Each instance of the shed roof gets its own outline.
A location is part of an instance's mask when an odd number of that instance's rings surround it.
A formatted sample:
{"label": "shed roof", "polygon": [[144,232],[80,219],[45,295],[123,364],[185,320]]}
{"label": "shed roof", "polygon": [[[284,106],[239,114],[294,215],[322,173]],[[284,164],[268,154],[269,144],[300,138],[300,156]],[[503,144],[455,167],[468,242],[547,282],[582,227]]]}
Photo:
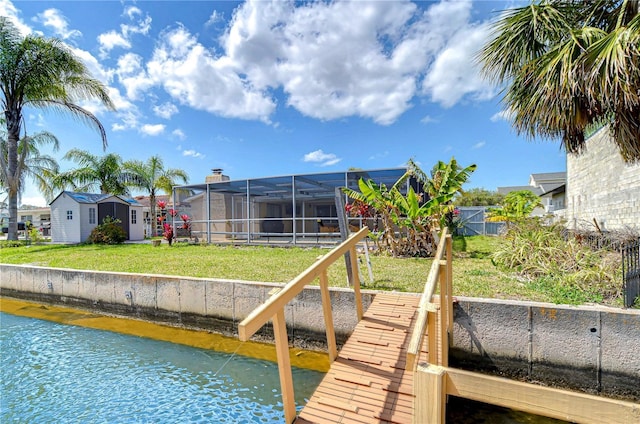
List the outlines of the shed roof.
{"label": "shed roof", "polygon": [[61,196],[61,195],[66,194],[74,200],[79,203],[88,204],[96,204],[106,200],[111,197],[115,197],[133,206],[143,206],[134,199],[118,195],[106,194],[87,193],[81,192],[63,191],[53,200],[49,203],[51,204]]}

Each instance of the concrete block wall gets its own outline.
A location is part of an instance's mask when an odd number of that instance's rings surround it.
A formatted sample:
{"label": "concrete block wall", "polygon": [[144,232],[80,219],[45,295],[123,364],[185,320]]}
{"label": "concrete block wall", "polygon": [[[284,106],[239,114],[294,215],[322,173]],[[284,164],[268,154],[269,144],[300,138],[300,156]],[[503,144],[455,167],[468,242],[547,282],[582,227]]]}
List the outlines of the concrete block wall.
{"label": "concrete block wall", "polygon": [[[573,307],[541,303],[467,298],[459,297],[454,310],[455,316],[453,346],[450,352],[451,366],[476,370],[483,370],[502,375],[613,396],[640,402],[640,311],[592,306]],[[20,265],[0,264],[0,295],[87,308],[101,312],[110,312],[145,319],[227,333],[236,333],[238,323],[269,297],[269,291],[281,285],[269,283],[70,270]],[[318,287],[307,287],[285,310],[290,340],[299,347],[317,347],[326,341],[320,291]],[[357,323],[353,291],[334,287],[330,292],[338,343],[344,342]],[[363,302],[366,309],[377,292],[363,290]],[[269,326],[261,335],[269,337]]]}
{"label": "concrete block wall", "polygon": [[530,381],[541,381],[552,385],[573,388],[591,393],[604,393],[640,401],[640,310],[629,310],[596,306],[578,307],[532,302],[525,302],[484,299],[459,298],[454,313],[454,347],[451,353],[453,364],[462,368],[481,369],[514,376]]}
{"label": "concrete block wall", "polygon": [[[90,308],[147,319],[165,321],[169,323],[215,329],[225,322],[224,332],[236,332],[238,324],[267,299],[271,290],[282,286],[278,284],[217,279],[190,278],[159,275],[147,275],[93,271],[82,271],[30,266],[0,264],[0,294],[23,298]],[[326,343],[324,319],[322,311],[320,288],[309,286],[284,308],[291,338],[310,338],[315,342]],[[337,288],[330,290],[336,335],[340,343],[346,339],[357,323],[354,296],[352,290]],[[363,297],[364,308],[368,307],[373,297],[373,293],[366,293]]]}
{"label": "concrete block wall", "polygon": [[566,214],[567,226],[576,229],[594,229],[593,221],[594,217],[603,229],[611,230],[631,227],[640,230],[640,164],[629,165],[624,163],[619,153],[618,149],[609,136],[608,128],[604,127],[587,141],[585,151],[579,155],[567,154]]}

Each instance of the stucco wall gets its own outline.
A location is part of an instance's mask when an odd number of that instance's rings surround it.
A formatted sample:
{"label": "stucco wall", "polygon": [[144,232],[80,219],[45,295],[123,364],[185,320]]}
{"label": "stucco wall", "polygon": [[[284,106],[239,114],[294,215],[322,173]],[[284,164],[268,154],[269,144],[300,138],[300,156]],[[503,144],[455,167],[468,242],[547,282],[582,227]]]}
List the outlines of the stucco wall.
{"label": "stucco wall", "polygon": [[[487,370],[494,373],[633,400],[640,402],[640,311],[601,307],[572,307],[541,303],[464,298],[459,298],[454,310],[455,316],[453,347],[451,351],[451,364],[462,368]],[[238,323],[269,297],[269,291],[281,285],[268,283],[58,269],[29,266],[0,264],[0,295],[87,308],[100,312],[109,312],[156,321],[211,330],[236,331]],[[285,310],[290,340],[303,347],[305,342],[323,342],[325,329],[319,288],[307,287]],[[331,297],[338,342],[343,342],[357,325],[353,291],[333,287]],[[376,293],[372,291],[362,291],[365,310]],[[267,326],[262,334],[269,337],[271,329]]]}
{"label": "stucco wall", "polygon": [[593,219],[595,218],[602,229],[614,230],[630,226],[640,230],[640,164],[630,165],[624,163],[615,144],[610,140],[608,128],[603,128],[588,140],[586,144],[586,150],[580,155],[567,154],[567,175],[566,196],[567,208],[566,213],[567,225],[572,228],[583,229],[594,229]]}

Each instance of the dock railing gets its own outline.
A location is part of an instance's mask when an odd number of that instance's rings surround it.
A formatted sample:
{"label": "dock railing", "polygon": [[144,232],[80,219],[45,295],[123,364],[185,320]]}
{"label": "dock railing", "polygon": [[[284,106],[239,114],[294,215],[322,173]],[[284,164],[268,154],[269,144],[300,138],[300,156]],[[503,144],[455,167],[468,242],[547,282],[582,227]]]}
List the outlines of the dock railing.
{"label": "dock railing", "polygon": [[[428,363],[444,366],[448,366],[448,347],[452,340],[453,316],[452,281],[452,238],[446,227],[441,234],[435,256],[419,303],[417,319],[412,333],[407,353],[406,369],[415,372],[417,369],[419,357],[423,344],[426,331],[428,339]],[[440,294],[438,298],[434,297],[438,283],[440,287]]]}
{"label": "dock railing", "polygon": [[[442,234],[419,305],[418,313],[406,357],[406,370],[413,372],[414,407],[413,424],[444,424],[446,420],[446,399],[450,395],[576,423],[602,424],[640,423],[640,404],[577,392],[542,386],[454,368],[448,366],[448,349],[453,341],[452,246],[451,237],[445,228]],[[425,334],[427,329],[428,347],[427,361],[419,362]],[[435,294],[438,281],[440,285],[440,295],[437,299]]]}
{"label": "dock railing", "polygon": [[326,331],[328,353],[331,363],[335,360],[338,354],[332,312],[327,271],[328,267],[345,254],[349,252],[350,262],[353,278],[352,282],[355,298],[357,318],[361,321],[363,314],[363,309],[358,272],[356,247],[358,242],[365,238],[370,231],[366,227],[353,234],[345,241],[326,254],[299,275],[273,294],[259,307],[240,323],[238,327],[240,341],[246,341],[270,320],[272,320],[284,411],[286,423],[292,423],[296,417],[293,382],[289,354],[289,346],[285,318],[285,306],[290,302],[303,290],[304,286],[319,278]]}

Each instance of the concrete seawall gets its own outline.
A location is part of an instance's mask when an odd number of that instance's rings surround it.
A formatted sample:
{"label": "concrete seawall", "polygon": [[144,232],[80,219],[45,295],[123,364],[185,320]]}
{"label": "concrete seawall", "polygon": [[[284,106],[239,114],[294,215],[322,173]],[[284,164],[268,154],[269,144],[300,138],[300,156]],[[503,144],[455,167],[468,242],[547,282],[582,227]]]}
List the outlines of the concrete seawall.
{"label": "concrete seawall", "polygon": [[[640,402],[640,310],[625,310],[602,307],[573,307],[539,303],[465,298],[458,298],[455,310],[454,338],[451,353],[452,365],[470,369],[481,369],[530,381],[535,381]],[[44,302],[61,304],[155,321],[234,334],[240,321],[269,297],[269,291],[281,285],[269,283],[61,269],[19,265],[0,264],[0,295]],[[285,310],[290,339],[300,348],[324,343],[324,327],[320,291],[317,287],[307,287]],[[346,289],[333,288],[331,296],[337,338],[340,343],[347,338],[357,323],[353,291]],[[363,302],[366,309],[375,295],[375,291],[363,291]],[[268,338],[272,331],[267,325],[261,334]]]}

